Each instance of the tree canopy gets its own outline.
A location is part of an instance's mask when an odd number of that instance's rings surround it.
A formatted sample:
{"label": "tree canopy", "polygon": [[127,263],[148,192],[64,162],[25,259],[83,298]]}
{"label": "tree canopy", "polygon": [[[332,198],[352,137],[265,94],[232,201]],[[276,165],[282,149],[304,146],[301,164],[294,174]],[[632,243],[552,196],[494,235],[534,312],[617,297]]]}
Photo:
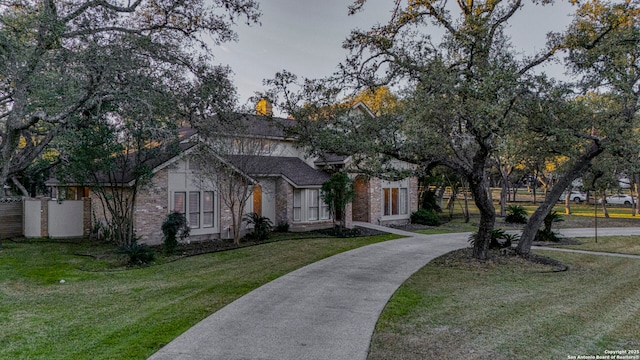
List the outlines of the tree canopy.
{"label": "tree canopy", "polygon": [[[544,202],[531,217],[517,251],[526,256],[535,233],[563,191],[590,166],[592,160],[603,152],[629,149],[630,132],[625,131],[619,136],[613,136],[614,130],[629,129],[637,112],[637,85],[628,86],[635,66],[618,66],[625,60],[636,59],[637,39],[627,27],[638,26],[637,14],[629,10],[634,6],[590,2],[580,5],[573,25],[564,34],[547,34],[547,46],[534,55],[523,55],[514,49],[508,37],[508,24],[517,12],[526,12],[529,6],[543,6],[548,3],[525,3],[521,1],[457,2],[412,0],[407,3],[397,2],[389,23],[377,25],[368,30],[354,30],[343,45],[350,53],[334,77],[322,80],[303,80],[297,92],[290,90],[298,79],[290,73],[280,73],[270,83],[282,98],[281,104],[300,122],[298,136],[319,155],[328,151],[353,156],[360,170],[384,176],[394,172],[394,160],[402,160],[415,165],[420,174],[435,166],[444,164],[466,179],[481,215],[477,240],[474,244],[474,257],[485,259],[495,221],[495,210],[489,193],[488,170],[498,161],[517,154],[519,166],[529,163],[533,168],[555,163],[561,176],[548,191]],[[371,117],[354,115],[352,109],[334,105],[340,102],[343,89],[375,89],[391,85],[398,90],[397,106],[386,108]],[[577,84],[549,78],[536,67],[550,60],[561,60],[560,54],[568,54],[567,62],[581,82]],[[604,112],[588,101],[589,91],[601,96],[613,96],[612,85],[622,89]],[[353,13],[362,10],[367,0],[358,0],[350,7]],[[599,15],[587,15],[594,7],[599,9],[612,8]],[[636,101],[628,98],[631,88],[635,91]],[[622,35],[625,40],[617,42],[612,39]],[[591,23],[608,20],[609,25]],[[430,36],[439,32],[445,33],[442,37]]]}
{"label": "tree canopy", "polygon": [[[204,37],[209,36],[215,44],[237,39],[231,25],[238,21],[256,23],[260,14],[256,0],[172,0],[150,1],[87,0],[79,1],[53,0],[2,0],[0,4],[0,185],[24,171],[61,132],[82,125],[83,121],[95,114],[109,112],[123,117],[153,115],[160,105],[167,111],[167,118],[180,111],[184,119],[216,108],[216,98],[194,96],[194,83],[211,85],[209,79],[227,79],[228,69],[209,65],[212,57]],[[227,94],[235,94],[227,81],[221,83]]]}

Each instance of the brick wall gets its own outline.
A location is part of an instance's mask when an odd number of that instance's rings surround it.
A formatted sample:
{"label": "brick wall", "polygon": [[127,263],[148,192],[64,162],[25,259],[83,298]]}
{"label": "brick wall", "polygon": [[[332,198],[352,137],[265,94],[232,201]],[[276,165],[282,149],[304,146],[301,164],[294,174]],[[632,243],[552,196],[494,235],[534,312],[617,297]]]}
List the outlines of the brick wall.
{"label": "brick wall", "polygon": [[139,190],[136,203],[134,215],[134,221],[136,234],[141,242],[148,244],[158,244],[162,243],[163,236],[162,229],[162,224],[168,213],[168,196],[169,192],[168,187],[168,168],[164,168],[156,173],[148,185]]}
{"label": "brick wall", "polygon": [[282,178],[279,178],[276,182],[276,225],[285,222],[291,225],[293,222],[293,186],[286,181]]}
{"label": "brick wall", "polygon": [[92,211],[92,202],[90,198],[84,196],[83,201],[83,235],[86,237],[90,237],[93,224]]}
{"label": "brick wall", "polygon": [[44,237],[49,237],[48,226],[49,214],[49,210],[48,203],[50,199],[51,198],[43,198],[39,201],[41,201],[41,236]]}
{"label": "brick wall", "polygon": [[410,214],[418,210],[419,202],[419,182],[417,177],[412,177],[410,178],[409,187],[409,214]]}
{"label": "brick wall", "polygon": [[369,181],[370,207],[369,217],[369,221],[374,224],[380,224],[380,220],[383,214],[382,211],[382,184],[380,178],[371,178]]}

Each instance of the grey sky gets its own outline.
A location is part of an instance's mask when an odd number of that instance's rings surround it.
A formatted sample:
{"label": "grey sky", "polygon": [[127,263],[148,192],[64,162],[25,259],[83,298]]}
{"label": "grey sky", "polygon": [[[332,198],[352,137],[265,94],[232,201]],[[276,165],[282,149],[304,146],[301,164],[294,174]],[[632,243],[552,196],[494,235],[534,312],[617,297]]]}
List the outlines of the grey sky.
{"label": "grey sky", "polygon": [[[275,73],[284,69],[294,73],[300,77],[317,78],[326,76],[334,72],[347,53],[340,45],[354,28],[368,29],[374,23],[386,23],[390,17],[394,1],[390,0],[369,0],[363,11],[353,16],[347,16],[349,0],[263,0],[260,5],[262,11],[261,26],[253,26],[239,25],[236,29],[239,35],[239,42],[224,44],[213,49],[216,63],[229,64],[234,72],[234,82],[238,89],[240,103],[244,104],[254,92],[263,90],[262,79],[273,78]],[[544,47],[547,31],[562,31],[570,21],[569,13],[572,9],[566,1],[550,6],[539,6],[527,1],[523,9],[511,20],[509,33],[518,50],[529,54]],[[561,76],[563,71],[558,67],[548,66],[543,70],[554,76]]]}

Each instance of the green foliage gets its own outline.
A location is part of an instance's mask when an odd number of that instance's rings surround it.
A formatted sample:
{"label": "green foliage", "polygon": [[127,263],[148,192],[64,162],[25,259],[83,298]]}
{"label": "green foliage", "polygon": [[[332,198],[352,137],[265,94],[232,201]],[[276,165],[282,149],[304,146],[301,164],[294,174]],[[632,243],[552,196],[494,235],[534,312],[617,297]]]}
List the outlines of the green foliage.
{"label": "green foliage", "polygon": [[411,223],[416,224],[427,225],[432,226],[436,226],[440,224],[440,220],[438,216],[434,210],[420,209],[411,214]]}
{"label": "green foliage", "polygon": [[290,224],[286,221],[280,221],[276,226],[274,230],[276,232],[280,232],[284,233],[289,231],[290,227]]}
{"label": "green foliage", "polygon": [[552,227],[553,224],[556,223],[564,221],[563,217],[561,214],[554,210],[545,217],[543,222],[544,224],[544,229],[547,231],[551,231]]}
{"label": "green foliage", "polygon": [[[374,237],[362,237],[346,241],[323,237],[308,238],[303,241],[283,241],[203,256],[186,257],[157,267],[155,261],[151,267],[126,271],[116,259],[124,256],[102,258],[102,254],[112,254],[115,247],[94,242],[39,239],[5,243],[5,248],[0,253],[1,316],[0,359],[136,359],[146,359],[167,343],[209,315],[261,285],[301,267],[342,252],[374,243],[399,238],[388,234]],[[17,289],[9,295],[6,289]],[[76,254],[90,254],[95,256],[80,256]]]}
{"label": "green foliage", "polygon": [[543,222],[544,224],[544,228],[537,231],[534,241],[549,242],[558,242],[562,239],[557,233],[552,230],[552,225],[555,223],[564,221],[564,220],[561,214],[557,213],[557,211],[553,211],[546,216]]}
{"label": "green foliage", "polygon": [[135,241],[129,244],[124,245],[119,248],[119,253],[127,255],[129,259],[129,264],[135,266],[141,266],[145,265],[149,263],[155,259],[155,255],[152,248],[144,244],[139,244]]}
{"label": "green foliage", "polygon": [[438,204],[438,201],[435,190],[427,190],[422,194],[421,205],[422,209],[428,210],[432,210],[436,212],[441,212],[442,210]]}
{"label": "green foliage", "polygon": [[[489,249],[497,249],[510,248],[513,242],[517,241],[520,237],[516,234],[509,234],[503,229],[493,229],[489,246]],[[476,232],[469,236],[469,243],[473,246],[475,246],[478,237],[478,233]]]}
{"label": "green foliage", "polygon": [[[106,2],[102,1],[57,1],[3,1],[0,6],[0,66],[0,119],[22,119],[0,122],[0,130],[3,140],[0,144],[0,184],[4,184],[8,175],[24,173],[22,179],[35,186],[41,182],[24,172],[34,160],[54,146],[58,136],[76,128],[86,126],[85,119],[107,109],[117,115],[108,118],[107,122],[117,122],[122,117],[132,118],[139,115],[138,121],[154,118],[176,119],[186,112],[195,116],[215,112],[225,107],[219,99],[235,92],[232,86],[223,85],[203,96],[194,91],[211,73],[230,73],[226,66],[208,66],[208,44],[196,33],[207,33],[216,44],[236,39],[232,26],[241,17],[248,23],[256,23],[261,15],[255,0],[189,0],[166,0],[160,5],[153,1]],[[205,48],[204,52],[191,51],[196,48]]]}
{"label": "green foliage", "polygon": [[178,244],[178,237],[182,240],[190,235],[190,229],[187,223],[186,217],[184,214],[177,212],[173,212],[168,214],[162,225],[162,231],[164,235],[163,240],[165,253],[169,254],[173,254]]}
{"label": "green foliage", "polygon": [[549,231],[545,229],[539,229],[536,234],[534,241],[543,242],[558,242],[562,239],[561,238],[557,233],[553,231]]}
{"label": "green foliage", "polygon": [[345,213],[347,204],[353,200],[355,193],[353,182],[345,172],[339,172],[333,174],[329,180],[322,184],[321,191],[323,201],[328,205],[335,221],[338,216],[340,219],[340,226],[344,229],[346,222],[346,218]]}
{"label": "green foliage", "polygon": [[525,208],[521,206],[517,205],[511,205],[506,208],[508,213],[505,219],[505,223],[522,224],[527,224],[527,212]]}
{"label": "green foliage", "polygon": [[253,232],[246,236],[254,239],[258,241],[263,241],[268,239],[273,227],[272,221],[268,217],[262,216],[254,212],[255,213],[248,213],[243,217],[243,221],[249,225],[253,225]]}
{"label": "green foliage", "polygon": [[335,226],[335,227],[327,229],[318,230],[318,232],[327,235],[334,237],[343,238],[352,238],[359,237],[361,233],[359,229],[355,228],[350,229],[345,227]]}

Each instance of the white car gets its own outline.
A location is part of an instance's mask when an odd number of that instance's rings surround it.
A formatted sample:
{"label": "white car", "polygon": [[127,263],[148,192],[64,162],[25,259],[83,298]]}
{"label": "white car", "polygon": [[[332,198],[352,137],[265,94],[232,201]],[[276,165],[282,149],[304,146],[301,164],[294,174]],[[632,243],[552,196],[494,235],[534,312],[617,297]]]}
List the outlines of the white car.
{"label": "white car", "polygon": [[[576,190],[572,190],[569,195],[570,202],[571,201],[572,201],[576,203],[580,203],[587,200],[587,194]],[[565,201],[567,196],[567,192],[564,192],[561,196],[559,200],[561,201]]]}
{"label": "white car", "polygon": [[605,203],[610,204],[626,205],[630,205],[635,203],[635,198],[629,195],[623,194],[615,194],[605,198]]}

